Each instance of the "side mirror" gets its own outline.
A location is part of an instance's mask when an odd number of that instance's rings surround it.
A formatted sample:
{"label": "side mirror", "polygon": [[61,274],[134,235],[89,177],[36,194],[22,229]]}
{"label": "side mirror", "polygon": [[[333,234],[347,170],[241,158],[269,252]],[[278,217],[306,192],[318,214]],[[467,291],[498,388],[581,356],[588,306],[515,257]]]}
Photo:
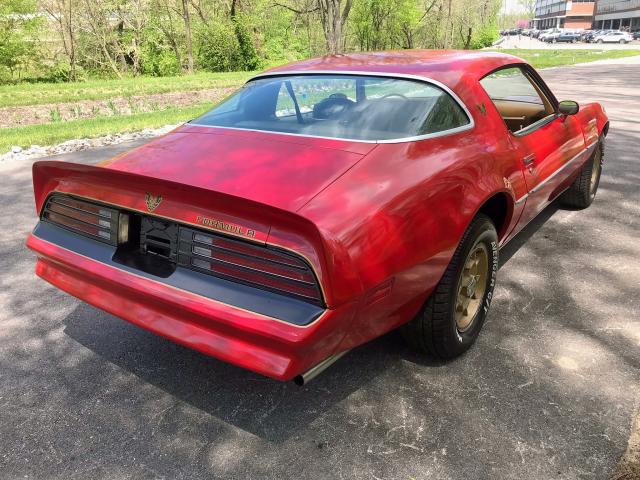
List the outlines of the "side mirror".
{"label": "side mirror", "polygon": [[573,115],[579,112],[579,106],[577,102],[569,100],[559,102],[559,113],[566,115]]}

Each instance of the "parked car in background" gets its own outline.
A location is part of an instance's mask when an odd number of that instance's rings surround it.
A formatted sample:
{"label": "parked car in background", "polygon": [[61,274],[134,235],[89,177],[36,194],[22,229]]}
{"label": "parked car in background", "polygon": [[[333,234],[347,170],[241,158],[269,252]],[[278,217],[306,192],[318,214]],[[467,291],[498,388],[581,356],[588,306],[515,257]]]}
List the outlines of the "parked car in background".
{"label": "parked car in background", "polygon": [[538,39],[542,41],[546,41],[547,36],[548,36],[555,32],[555,29],[549,29],[542,31],[539,36]]}
{"label": "parked car in background", "polygon": [[640,30],[637,30],[631,34],[634,40],[640,40]]}
{"label": "parked car in background", "polygon": [[[540,39],[546,42],[552,43],[556,43],[557,41],[570,42],[575,38],[575,42],[579,40],[581,30],[574,29],[558,28],[554,28],[549,32],[544,34],[544,36],[541,35]],[[558,40],[561,35],[565,35],[562,40]]]}
{"label": "parked car in background", "polygon": [[552,44],[557,42],[562,43],[577,43],[580,39],[580,34],[573,32],[563,32],[551,38]]}
{"label": "parked car in background", "polygon": [[548,43],[556,43],[558,37],[563,34],[563,32],[557,29],[555,29],[551,32],[546,34],[542,40]]}
{"label": "parked car in background", "polygon": [[530,32],[529,36],[532,38],[538,38],[539,34],[540,34],[540,30],[536,29],[532,29]]}
{"label": "parked car in background", "polygon": [[585,30],[581,32],[580,36],[580,40],[584,42],[589,42],[596,36],[600,33],[600,30]]}
{"label": "parked car in background", "polygon": [[598,30],[593,33],[595,34],[591,36],[589,40],[590,43],[595,43],[596,39],[600,36],[605,35],[611,32],[613,32],[616,30],[606,29],[604,30]]}
{"label": "parked car in background", "polygon": [[627,32],[617,31],[612,31],[614,32],[609,32],[603,35],[600,35],[595,38],[595,43],[616,43],[625,44],[629,42],[633,41],[633,37]]}

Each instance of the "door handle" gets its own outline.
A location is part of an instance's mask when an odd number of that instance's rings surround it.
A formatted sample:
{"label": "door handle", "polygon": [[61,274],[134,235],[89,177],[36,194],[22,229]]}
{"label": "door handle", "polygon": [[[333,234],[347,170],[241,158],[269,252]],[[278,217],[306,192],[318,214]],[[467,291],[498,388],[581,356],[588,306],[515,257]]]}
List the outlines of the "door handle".
{"label": "door handle", "polygon": [[535,154],[529,154],[522,159],[523,163],[525,166],[529,166],[534,162],[535,158]]}

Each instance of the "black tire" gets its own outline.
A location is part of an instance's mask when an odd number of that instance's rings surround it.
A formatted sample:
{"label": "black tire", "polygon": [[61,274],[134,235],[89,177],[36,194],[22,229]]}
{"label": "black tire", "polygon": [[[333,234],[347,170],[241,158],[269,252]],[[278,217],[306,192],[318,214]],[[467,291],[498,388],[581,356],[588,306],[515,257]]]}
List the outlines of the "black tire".
{"label": "black tire", "polygon": [[595,198],[599,184],[602,168],[604,148],[602,142],[600,142],[591,157],[582,168],[572,184],[560,197],[561,202],[568,207],[583,209],[589,207]]}
{"label": "black tire", "polygon": [[[465,232],[443,276],[427,301],[415,318],[401,328],[402,335],[412,348],[438,358],[449,359],[460,355],[470,348],[475,341],[485,321],[493,294],[498,267],[498,240],[495,226],[487,216],[479,214],[471,223]],[[466,328],[460,332],[456,319],[456,305],[459,283],[462,277],[465,264],[470,254],[480,248],[486,248],[487,258],[487,272],[484,292],[480,299],[479,308]]]}

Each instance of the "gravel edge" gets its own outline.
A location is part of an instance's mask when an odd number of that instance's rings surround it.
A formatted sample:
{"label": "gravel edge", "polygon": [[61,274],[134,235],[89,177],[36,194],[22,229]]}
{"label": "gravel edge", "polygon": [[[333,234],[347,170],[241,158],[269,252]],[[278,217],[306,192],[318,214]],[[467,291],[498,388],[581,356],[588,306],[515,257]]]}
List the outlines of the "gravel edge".
{"label": "gravel edge", "polygon": [[113,145],[138,139],[152,138],[168,133],[183,124],[178,124],[168,125],[155,129],[149,129],[149,128],[134,132],[117,133],[95,138],[90,138],[72,139],[56,145],[50,146],[44,146],[34,145],[25,149],[15,146],[8,152],[0,155],[0,162],[12,160],[24,160],[32,158],[43,157],[67,153],[99,147]]}

